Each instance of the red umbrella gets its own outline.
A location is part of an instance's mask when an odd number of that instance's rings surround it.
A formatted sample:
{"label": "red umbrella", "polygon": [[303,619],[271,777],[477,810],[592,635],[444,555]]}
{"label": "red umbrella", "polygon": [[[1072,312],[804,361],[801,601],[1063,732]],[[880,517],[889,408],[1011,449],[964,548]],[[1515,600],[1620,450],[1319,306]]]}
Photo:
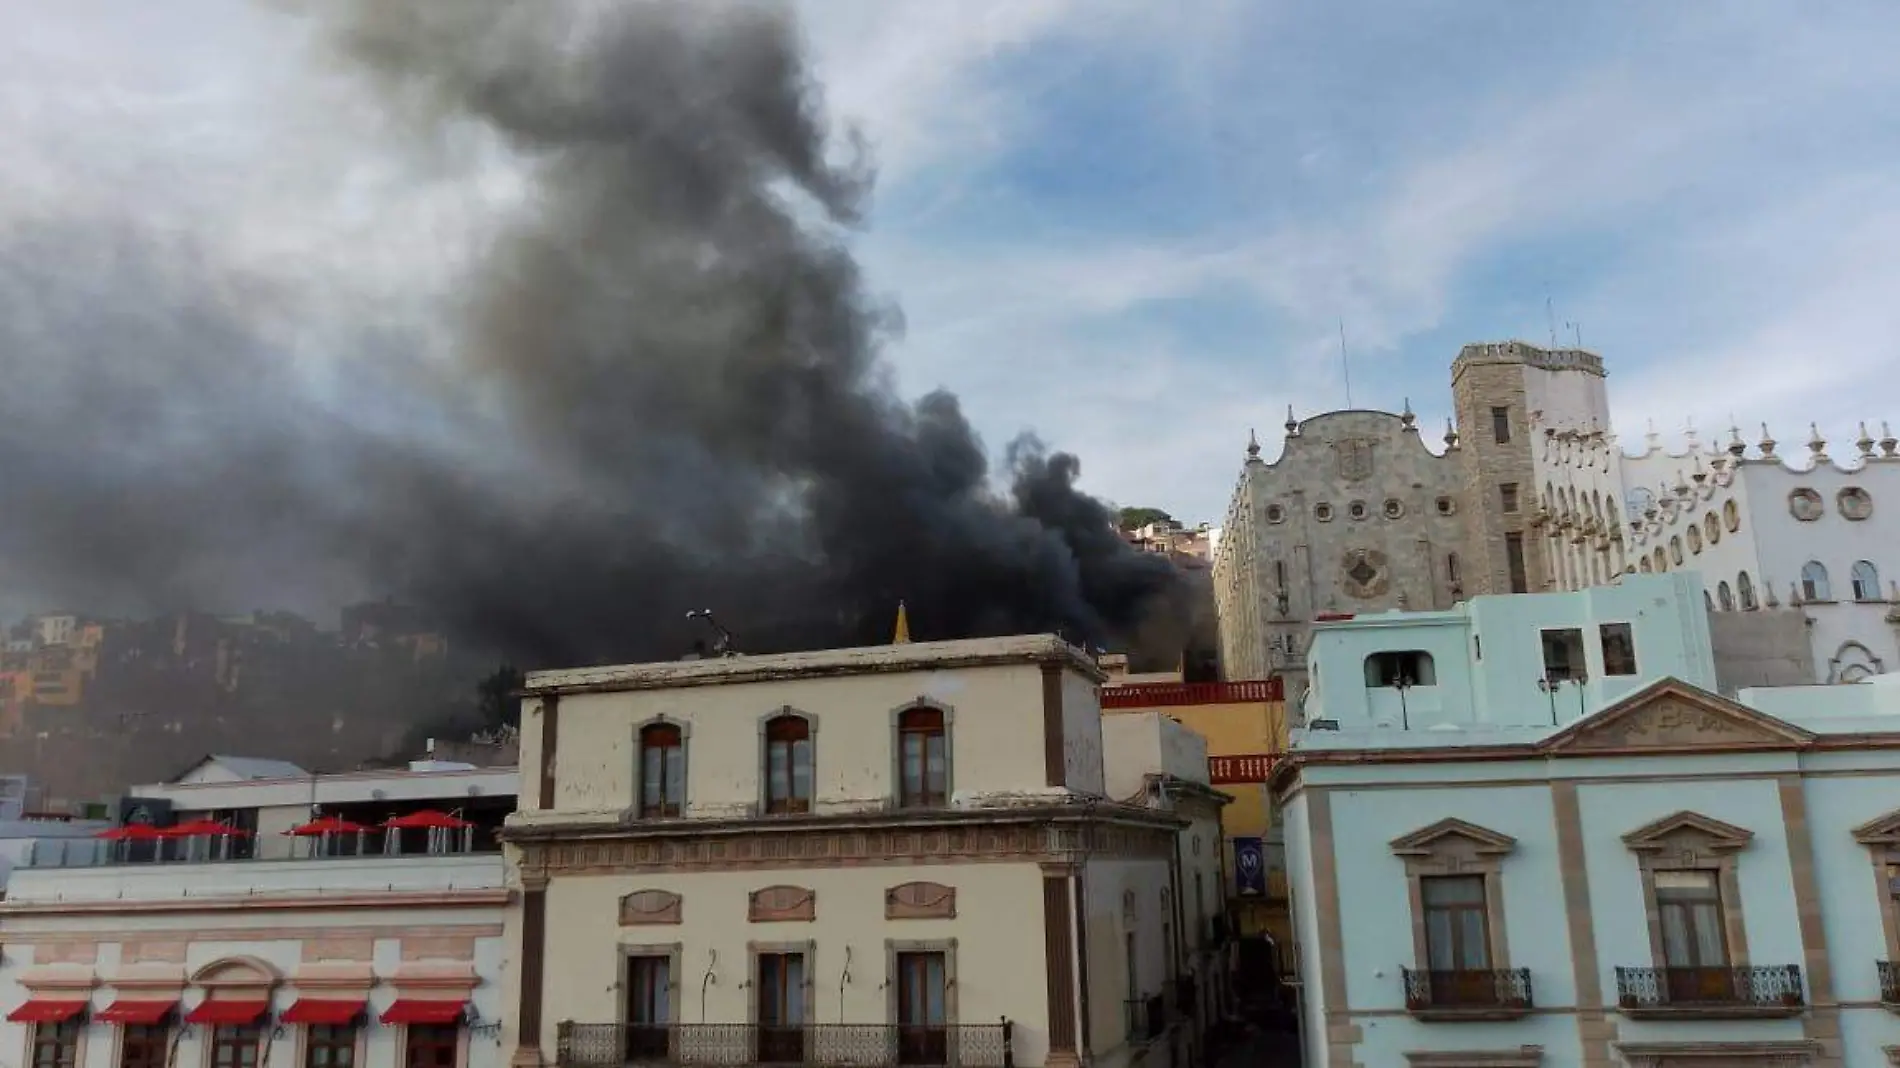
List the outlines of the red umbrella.
{"label": "red umbrella", "polygon": [[423,810],[392,818],[383,824],[384,828],[399,829],[468,829],[472,824],[448,813],[432,810]]}
{"label": "red umbrella", "polygon": [[248,832],[225,823],[202,819],[198,819],[179,824],[159,832],[166,837],[181,837],[248,836]]}
{"label": "red umbrella", "polygon": [[326,834],[343,833],[359,833],[369,830],[367,826],[346,820],[336,816],[324,816],[284,832],[287,836],[314,837]]}
{"label": "red umbrella", "polygon": [[160,829],[147,824],[130,824],[107,829],[94,835],[95,838],[113,841],[146,841],[157,840],[165,837],[165,833]]}

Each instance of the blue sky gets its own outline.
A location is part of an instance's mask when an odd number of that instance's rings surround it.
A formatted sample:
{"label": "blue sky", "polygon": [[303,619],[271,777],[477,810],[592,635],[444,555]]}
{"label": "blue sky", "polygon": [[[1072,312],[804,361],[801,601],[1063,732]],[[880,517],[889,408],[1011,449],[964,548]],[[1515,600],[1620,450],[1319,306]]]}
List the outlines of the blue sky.
{"label": "blue sky", "polygon": [[[1082,454],[1089,487],[1120,501],[1161,504],[1187,519],[1220,519],[1250,425],[1274,448],[1288,403],[1303,414],[1345,404],[1337,325],[1345,321],[1355,405],[1396,410],[1406,397],[1434,429],[1448,412],[1448,363],[1464,341],[1549,338],[1548,297],[1559,332],[1605,354],[1626,443],[1645,430],[1726,429],[1733,413],[1753,441],[1765,419],[1783,440],[1805,438],[1810,419],[1838,442],[1853,437],[1858,420],[1900,419],[1893,403],[1900,292],[1900,85],[1900,6],[1885,4],[1204,3],[1164,12],[1153,6],[1049,1],[993,5],[990,23],[899,5],[847,32],[821,14],[812,24],[836,109],[866,125],[886,170],[873,228],[862,244],[873,278],[904,304],[910,332],[893,354],[907,387],[955,386],[994,440],[1024,426]],[[882,65],[864,55],[909,37],[914,52]]]}
{"label": "blue sky", "polygon": [[[1025,428],[1083,456],[1086,487],[1121,503],[1160,504],[1186,520],[1221,518],[1251,426],[1273,451],[1288,404],[1302,415],[1345,404],[1337,335],[1344,320],[1356,405],[1396,410],[1408,395],[1435,441],[1448,407],[1448,362],[1465,341],[1548,338],[1547,297],[1561,332],[1604,354],[1626,444],[1652,419],[1663,432],[1770,423],[1781,441],[1804,439],[1809,420],[1843,443],[1863,419],[1900,421],[1900,129],[1900,3],[1717,3],[1344,2],[1055,0],[808,0],[799,4],[830,110],[865,134],[881,170],[874,211],[855,241],[873,289],[902,305],[908,329],[887,353],[905,393],[953,388],[995,452]],[[519,194],[506,168],[478,166],[424,186],[379,170],[339,115],[347,102],[312,93],[289,21],[241,0],[0,2],[0,133],[11,153],[0,179],[0,225],[41,203],[118,205],[128,197],[243,256],[336,271],[365,296],[449,284],[439,265],[478,246],[484,200]]]}

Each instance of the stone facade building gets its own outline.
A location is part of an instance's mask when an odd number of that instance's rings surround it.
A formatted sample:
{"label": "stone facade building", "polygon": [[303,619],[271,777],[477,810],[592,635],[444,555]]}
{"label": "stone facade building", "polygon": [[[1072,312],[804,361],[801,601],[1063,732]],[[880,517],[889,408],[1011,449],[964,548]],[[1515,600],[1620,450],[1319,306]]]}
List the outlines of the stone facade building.
{"label": "stone facade building", "polygon": [[1900,454],[1885,423],[1877,440],[1862,424],[1852,460],[1833,460],[1818,430],[1811,433],[1806,464],[1785,463],[1766,429],[1754,456],[1733,429],[1726,447],[1668,452],[1652,432],[1641,453],[1626,453],[1612,429],[1604,361],[1594,353],[1511,342],[1465,345],[1451,365],[1455,426],[1446,427],[1442,452],[1425,447],[1411,412],[1338,411],[1296,421],[1289,410],[1281,456],[1268,463],[1252,439],[1212,566],[1224,678],[1302,677],[1304,636],[1312,623],[1333,615],[1440,608],[1477,594],[1575,590],[1614,583],[1641,571],[1692,569],[1705,574],[1711,611],[1740,613],[1714,630],[1733,652],[1717,647],[1716,660],[1745,670],[1721,686],[1850,681],[1885,672],[1900,659],[1899,519],[1876,506],[1900,490]]}

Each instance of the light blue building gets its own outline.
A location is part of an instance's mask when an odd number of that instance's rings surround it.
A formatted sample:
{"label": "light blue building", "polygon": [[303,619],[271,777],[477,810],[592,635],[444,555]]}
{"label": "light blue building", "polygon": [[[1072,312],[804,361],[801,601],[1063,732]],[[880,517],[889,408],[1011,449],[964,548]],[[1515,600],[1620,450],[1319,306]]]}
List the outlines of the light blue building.
{"label": "light blue building", "polygon": [[1329,725],[1347,736],[1371,730],[1453,731],[1548,727],[1569,723],[1662,678],[1673,678],[1704,689],[1715,690],[1714,662],[1699,576],[1692,572],[1628,575],[1621,584],[1567,593],[1480,596],[1446,611],[1374,614],[1316,624],[1310,638],[1307,666],[1310,685],[1301,707],[1307,724]]}
{"label": "light blue building", "polygon": [[1563,594],[1479,597],[1457,611],[1367,616],[1318,626],[1310,646],[1306,725],[1269,785],[1284,821],[1307,1067],[1486,1068],[1886,1068],[1900,1059],[1900,676],[1853,685],[1743,690],[1736,701],[1716,695],[1703,596],[1693,573],[1627,576],[1621,586]]}

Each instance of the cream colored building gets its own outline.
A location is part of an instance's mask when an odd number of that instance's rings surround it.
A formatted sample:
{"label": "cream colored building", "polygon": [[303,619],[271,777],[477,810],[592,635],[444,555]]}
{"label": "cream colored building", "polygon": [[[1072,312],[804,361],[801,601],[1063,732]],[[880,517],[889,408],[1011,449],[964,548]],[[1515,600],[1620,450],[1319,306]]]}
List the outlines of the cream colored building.
{"label": "cream colored building", "polygon": [[1112,798],[1098,700],[1099,670],[1084,652],[1046,635],[540,672],[529,676],[523,708],[523,804],[506,826],[510,876],[521,892],[509,922],[511,1019],[503,1039],[516,1064],[617,1065],[628,1062],[1020,1065],[1170,1063],[1192,1043],[1192,1028],[1175,1025],[1219,883],[1201,875],[1203,895],[1191,903],[1194,857],[1218,862],[1210,843],[1183,851],[1180,836],[1208,821],[1151,802],[1145,777],[1126,800]]}
{"label": "cream colored building", "polygon": [[[15,852],[0,906],[0,1063],[48,1068],[498,1068],[504,1053],[500,1038],[503,915],[508,897],[495,831],[515,792],[514,769],[440,768],[313,776],[284,763],[214,756],[172,782],[138,787],[123,809],[132,824],[160,827],[216,818],[234,833],[163,842],[46,836]],[[382,828],[384,819],[444,813],[471,826],[452,831]],[[370,828],[322,837],[281,834],[318,815]]]}

